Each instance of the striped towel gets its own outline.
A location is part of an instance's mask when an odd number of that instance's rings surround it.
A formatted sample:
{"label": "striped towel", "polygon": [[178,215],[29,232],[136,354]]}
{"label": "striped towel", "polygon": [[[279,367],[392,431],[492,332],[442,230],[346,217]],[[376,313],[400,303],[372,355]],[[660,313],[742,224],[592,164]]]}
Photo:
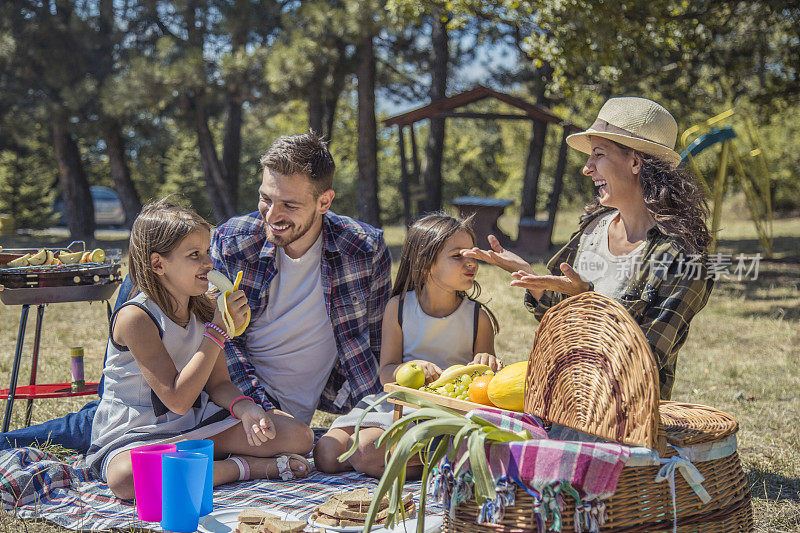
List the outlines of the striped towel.
{"label": "striped towel", "polygon": [[[570,494],[576,501],[576,527],[583,531],[597,531],[605,521],[603,500],[614,494],[621,473],[630,455],[630,447],[621,444],[556,440],[550,439],[538,420],[533,415],[489,409],[478,409],[468,412],[465,417],[479,417],[500,428],[515,432],[526,430],[533,436],[530,440],[487,445],[487,459],[496,484],[497,498],[482,502],[478,523],[500,523],[505,507],[514,504],[515,487],[520,486],[533,497],[535,504],[534,512],[542,532],[544,528],[549,521],[551,531],[560,531],[561,514],[564,510],[563,493]],[[472,492],[468,486],[472,477],[467,469],[460,472],[452,472],[453,467],[444,458],[432,481],[434,493],[451,513]]]}

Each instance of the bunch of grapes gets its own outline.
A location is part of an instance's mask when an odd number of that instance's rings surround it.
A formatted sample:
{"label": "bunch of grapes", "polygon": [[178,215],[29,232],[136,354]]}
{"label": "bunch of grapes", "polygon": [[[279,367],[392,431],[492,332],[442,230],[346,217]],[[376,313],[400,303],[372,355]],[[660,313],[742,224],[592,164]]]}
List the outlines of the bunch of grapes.
{"label": "bunch of grapes", "polygon": [[469,374],[465,374],[454,380],[436,388],[426,387],[422,390],[455,399],[468,401],[469,397],[468,390],[470,385],[475,378],[483,374],[494,374],[491,370],[485,372],[479,371]]}

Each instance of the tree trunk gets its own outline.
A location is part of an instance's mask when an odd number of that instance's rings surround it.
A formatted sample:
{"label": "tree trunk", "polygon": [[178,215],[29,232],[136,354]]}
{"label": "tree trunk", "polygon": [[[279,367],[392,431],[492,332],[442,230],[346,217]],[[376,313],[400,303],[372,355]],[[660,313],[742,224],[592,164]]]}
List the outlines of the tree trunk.
{"label": "tree trunk", "polygon": [[330,149],[331,142],[332,144],[336,109],[338,104],[341,88],[337,89],[334,88],[332,94],[327,97],[323,103],[324,129],[322,134],[327,142]]}
{"label": "tree trunk", "polygon": [[131,227],[142,206],[140,198],[133,183],[125,153],[120,124],[115,119],[108,119],[103,125],[103,134],[110,166],[111,176],[125,211],[127,228]]}
{"label": "tree trunk", "polygon": [[311,87],[308,97],[307,102],[309,128],[318,135],[323,135],[323,103],[322,101],[321,88],[316,85]]}
{"label": "tree trunk", "polygon": [[523,184],[520,213],[520,217],[535,217],[536,213],[536,204],[538,193],[539,179],[546,136],[547,123],[542,121],[534,120],[533,124]]}
{"label": "tree trunk", "polygon": [[217,223],[221,223],[235,215],[235,209],[232,197],[224,178],[222,166],[218,158],[213,138],[208,125],[208,119],[202,101],[195,99],[195,126],[198,139],[198,146],[200,153],[202,166],[214,218]]}
{"label": "tree trunk", "polygon": [[[226,82],[225,102],[226,118],[223,135],[223,145],[222,164],[224,171],[224,178],[230,192],[235,211],[238,213],[239,183],[241,148],[242,110],[246,92],[244,81],[238,76]],[[232,54],[236,53],[247,45],[248,35],[251,24],[249,16],[245,13],[238,13],[238,7],[246,11],[248,4],[243,2],[234,4],[237,15],[230,18],[235,24],[231,37]]]}
{"label": "tree trunk", "polygon": [[[520,218],[535,218],[541,168],[545,144],[546,143],[547,123],[542,121],[533,121],[532,131],[524,177],[520,211]],[[549,106],[549,101],[546,95],[547,88],[552,80],[553,69],[548,62],[538,69],[539,78],[534,86],[538,105]]]}
{"label": "tree trunk", "polygon": [[359,219],[376,227],[380,227],[380,210],[378,198],[377,126],[375,116],[375,77],[376,71],[373,36],[369,35],[364,39],[359,48],[357,73],[358,83],[358,127],[357,156],[359,177],[358,186],[358,215]]}
{"label": "tree trunk", "polygon": [[[434,211],[441,209],[442,203],[442,177],[441,168],[442,164],[445,134],[445,118],[432,118],[430,122],[430,130],[425,149],[425,166],[423,172],[423,181],[427,194],[426,211]],[[431,50],[430,55],[431,83],[429,94],[431,102],[444,98],[446,93],[448,62],[448,38],[446,26],[446,22],[442,20],[442,15],[439,10],[435,9],[432,14]]]}
{"label": "tree trunk", "polygon": [[53,112],[52,123],[53,143],[58,172],[58,180],[64,202],[66,223],[72,239],[93,242],[95,225],[94,209],[87,177],[84,170],[78,146],[68,130],[66,118],[60,109]]}
{"label": "tree trunk", "polygon": [[234,212],[238,212],[239,175],[240,169],[242,114],[242,100],[240,87],[235,84],[228,88],[228,92],[226,96],[226,119],[223,136],[223,157],[222,164],[224,171],[224,179],[233,204]]}

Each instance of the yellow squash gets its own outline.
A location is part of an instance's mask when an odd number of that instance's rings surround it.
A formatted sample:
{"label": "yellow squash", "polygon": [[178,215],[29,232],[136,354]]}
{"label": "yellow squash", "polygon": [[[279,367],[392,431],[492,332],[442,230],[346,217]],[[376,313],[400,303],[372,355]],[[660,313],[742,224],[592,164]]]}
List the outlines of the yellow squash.
{"label": "yellow squash", "polygon": [[487,391],[489,400],[496,406],[506,410],[523,411],[525,384],[527,376],[528,361],[522,361],[505,367],[496,373],[489,383]]}

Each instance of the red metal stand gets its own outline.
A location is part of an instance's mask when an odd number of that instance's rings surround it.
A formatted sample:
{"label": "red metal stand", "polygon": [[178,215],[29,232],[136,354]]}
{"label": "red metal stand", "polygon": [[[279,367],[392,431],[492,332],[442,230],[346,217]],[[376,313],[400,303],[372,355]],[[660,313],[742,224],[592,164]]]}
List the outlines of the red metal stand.
{"label": "red metal stand", "polygon": [[[98,383],[86,383],[82,390],[72,391],[70,383],[36,384],[36,377],[42,325],[45,303],[37,303],[36,323],[29,385],[17,387],[18,377],[30,304],[23,304],[22,308],[9,389],[0,389],[0,399],[6,399],[5,413],[2,426],[2,433],[8,432],[14,402],[17,398],[26,400],[25,427],[31,426],[32,403],[34,399],[71,397],[97,394]],[[111,314],[110,306],[106,300],[107,311],[109,319]],[[83,301],[92,301],[90,297]]]}
{"label": "red metal stand", "polygon": [[[50,384],[44,384],[20,386],[16,388],[15,395],[15,399],[26,399],[30,400],[37,399],[74,397],[97,394],[98,383],[86,383],[85,386],[78,390],[71,390],[71,383],[52,383]],[[0,399],[7,399],[9,394],[10,389],[0,389]]]}

